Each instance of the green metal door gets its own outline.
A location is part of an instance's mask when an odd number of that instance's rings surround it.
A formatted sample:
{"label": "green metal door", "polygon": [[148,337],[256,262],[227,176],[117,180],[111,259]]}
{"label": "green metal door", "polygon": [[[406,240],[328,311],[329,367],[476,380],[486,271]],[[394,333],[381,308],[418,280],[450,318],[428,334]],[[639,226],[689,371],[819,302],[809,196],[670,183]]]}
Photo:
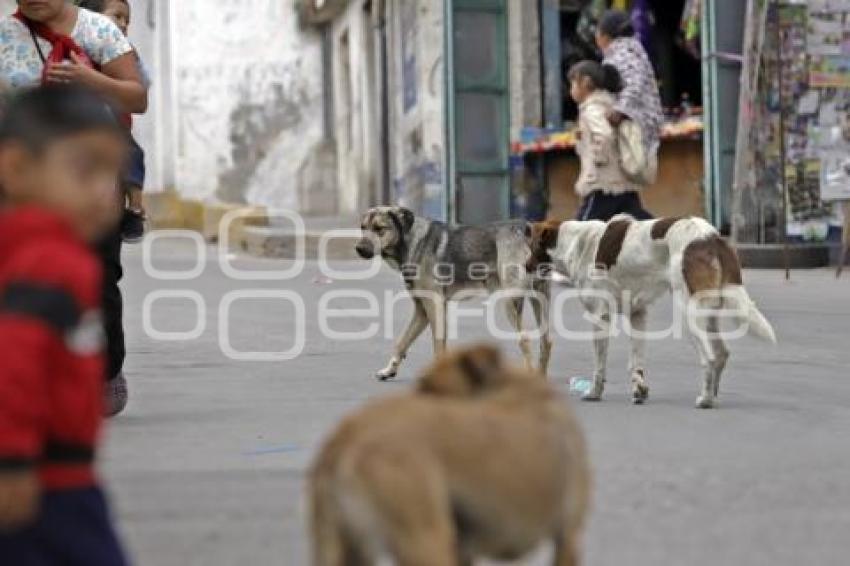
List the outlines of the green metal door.
{"label": "green metal door", "polygon": [[741,69],[741,64],[738,59],[743,47],[747,2],[743,0],[717,0],[703,4],[702,40],[703,44],[703,82],[705,114],[705,191],[707,216],[717,227],[726,228],[730,225],[732,188],[738,118]]}
{"label": "green metal door", "polygon": [[447,90],[449,153],[448,183],[450,196],[447,217],[457,223],[477,224],[509,217],[509,93],[506,0],[446,0],[447,38]]}

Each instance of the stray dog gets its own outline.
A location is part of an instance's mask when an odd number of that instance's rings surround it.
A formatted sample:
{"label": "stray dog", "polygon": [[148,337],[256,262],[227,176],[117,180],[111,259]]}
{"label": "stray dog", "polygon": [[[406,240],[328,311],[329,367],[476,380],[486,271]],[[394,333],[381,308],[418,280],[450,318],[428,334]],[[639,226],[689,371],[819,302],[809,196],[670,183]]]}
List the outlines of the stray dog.
{"label": "stray dog", "polygon": [[719,391],[720,379],[730,354],[719,332],[720,308],[734,308],[750,334],[776,343],[774,330],[750,298],[743,284],[740,264],[736,252],[720,236],[714,227],[701,218],[670,218],[637,222],[629,216],[618,216],[606,223],[598,221],[551,221],[528,225],[526,234],[533,252],[526,269],[534,272],[546,263],[571,280],[576,289],[593,291],[581,296],[583,307],[594,316],[596,365],[592,387],[584,396],[584,400],[600,400],[604,388],[610,323],[612,316],[620,312],[629,317],[631,333],[630,372],[633,402],[642,403],[647,399],[649,391],[644,368],[644,337],[648,307],[662,295],[671,290],[681,307],[697,306],[704,316],[687,327],[705,370],[702,390],[696,402],[698,408],[712,408]]}
{"label": "stray dog", "polygon": [[315,566],[371,565],[384,555],[390,555],[398,566],[467,566],[480,557],[501,560],[518,560],[546,540],[554,541],[556,566],[579,565],[580,539],[589,502],[590,476],[584,437],[566,402],[538,374],[506,365],[497,351],[485,346],[469,348],[439,359],[423,377],[416,391],[379,400],[345,419],[322,448],[309,474],[310,522]]}
{"label": "stray dog", "polygon": [[471,398],[510,386],[517,387],[523,386],[528,388],[535,387],[536,383],[526,383],[526,380],[537,380],[540,376],[533,371],[523,370],[505,364],[500,350],[494,347],[480,346],[461,349],[444,354],[436,359],[418,378],[415,390],[425,394],[448,397]]}
{"label": "stray dog", "polygon": [[370,210],[362,217],[361,228],[363,236],[356,246],[356,251],[363,259],[371,259],[378,255],[393,269],[400,271],[414,304],[414,316],[396,344],[388,365],[376,374],[381,381],[394,378],[411,345],[428,326],[431,330],[435,355],[444,352],[446,343],[447,303],[463,292],[482,290],[490,294],[504,290],[512,295],[503,301],[508,319],[521,338],[519,342],[527,367],[532,368],[530,340],[523,332],[522,323],[525,297],[533,292],[536,296],[530,299],[540,333],[539,370],[546,375],[551,349],[548,306],[550,295],[550,284],[547,279],[530,276],[524,268],[530,253],[525,239],[522,222],[502,222],[479,227],[474,226],[450,227],[444,223],[415,216],[410,210],[400,207],[378,207]]}

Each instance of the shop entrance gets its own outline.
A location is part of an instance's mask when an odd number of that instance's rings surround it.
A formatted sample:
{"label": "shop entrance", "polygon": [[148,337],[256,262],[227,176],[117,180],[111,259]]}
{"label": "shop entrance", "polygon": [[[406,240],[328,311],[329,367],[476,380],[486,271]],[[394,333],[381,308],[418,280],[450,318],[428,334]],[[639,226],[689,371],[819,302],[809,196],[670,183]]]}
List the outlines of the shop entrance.
{"label": "shop entrance", "polygon": [[[574,187],[579,171],[579,163],[574,151],[576,141],[574,132],[577,107],[569,98],[566,77],[569,69],[581,60],[603,58],[594,41],[597,23],[607,9],[629,9],[639,39],[653,64],[665,112],[665,123],[662,129],[658,181],[642,193],[646,206],[655,216],[707,215],[704,183],[703,119],[702,12],[699,0],[540,0],[541,72],[543,87],[543,127],[527,125],[513,145],[514,153],[525,174],[514,174],[517,179],[535,178],[530,182],[514,183],[515,202],[528,203],[544,202],[544,206],[524,209],[525,215],[536,214],[537,208],[546,209],[546,216],[562,219],[574,216],[579,206]],[[517,186],[544,187],[538,196],[533,189],[520,195]]]}

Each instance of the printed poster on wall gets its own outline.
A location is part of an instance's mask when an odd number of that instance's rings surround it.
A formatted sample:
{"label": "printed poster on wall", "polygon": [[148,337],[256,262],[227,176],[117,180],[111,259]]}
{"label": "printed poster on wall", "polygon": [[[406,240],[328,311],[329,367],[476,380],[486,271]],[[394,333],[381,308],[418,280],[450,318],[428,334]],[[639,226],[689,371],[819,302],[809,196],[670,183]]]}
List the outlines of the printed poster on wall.
{"label": "printed poster on wall", "polygon": [[850,88],[850,56],[840,56],[836,57],[826,56],[812,57],[810,65],[810,87],[815,88],[839,88],[846,89]]}
{"label": "printed poster on wall", "polygon": [[839,56],[848,53],[844,50],[846,41],[844,15],[826,14],[810,14],[809,19],[806,47],[809,54],[815,56]]}
{"label": "printed poster on wall", "polygon": [[839,150],[824,151],[821,155],[821,175],[820,184],[821,200],[825,201],[850,200],[850,153],[846,147]]}

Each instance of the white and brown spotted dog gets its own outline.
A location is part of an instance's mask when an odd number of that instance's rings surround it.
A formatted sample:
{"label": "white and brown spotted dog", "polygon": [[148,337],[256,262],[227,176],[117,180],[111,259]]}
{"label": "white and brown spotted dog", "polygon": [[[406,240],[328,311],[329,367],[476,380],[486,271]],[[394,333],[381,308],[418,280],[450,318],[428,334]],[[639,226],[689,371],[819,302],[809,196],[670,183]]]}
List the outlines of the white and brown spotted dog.
{"label": "white and brown spotted dog", "polygon": [[581,295],[582,306],[594,317],[596,366],[591,390],[584,396],[585,400],[600,400],[604,388],[610,323],[614,314],[622,313],[630,319],[631,338],[630,371],[633,401],[640,404],[647,399],[649,391],[644,368],[644,345],[647,308],[661,296],[671,290],[681,307],[699,307],[701,316],[690,319],[686,326],[705,369],[704,382],[696,405],[701,408],[713,408],[719,390],[720,378],[730,354],[719,331],[721,309],[734,310],[749,333],[774,343],[776,339],[773,329],[751,300],[743,284],[740,264],[736,252],[721,237],[712,225],[700,218],[668,218],[657,220],[637,221],[627,216],[618,216],[608,222],[594,221],[550,221],[529,225],[526,234],[533,252],[526,269],[533,272],[548,264],[572,282],[577,289],[593,291]]}

